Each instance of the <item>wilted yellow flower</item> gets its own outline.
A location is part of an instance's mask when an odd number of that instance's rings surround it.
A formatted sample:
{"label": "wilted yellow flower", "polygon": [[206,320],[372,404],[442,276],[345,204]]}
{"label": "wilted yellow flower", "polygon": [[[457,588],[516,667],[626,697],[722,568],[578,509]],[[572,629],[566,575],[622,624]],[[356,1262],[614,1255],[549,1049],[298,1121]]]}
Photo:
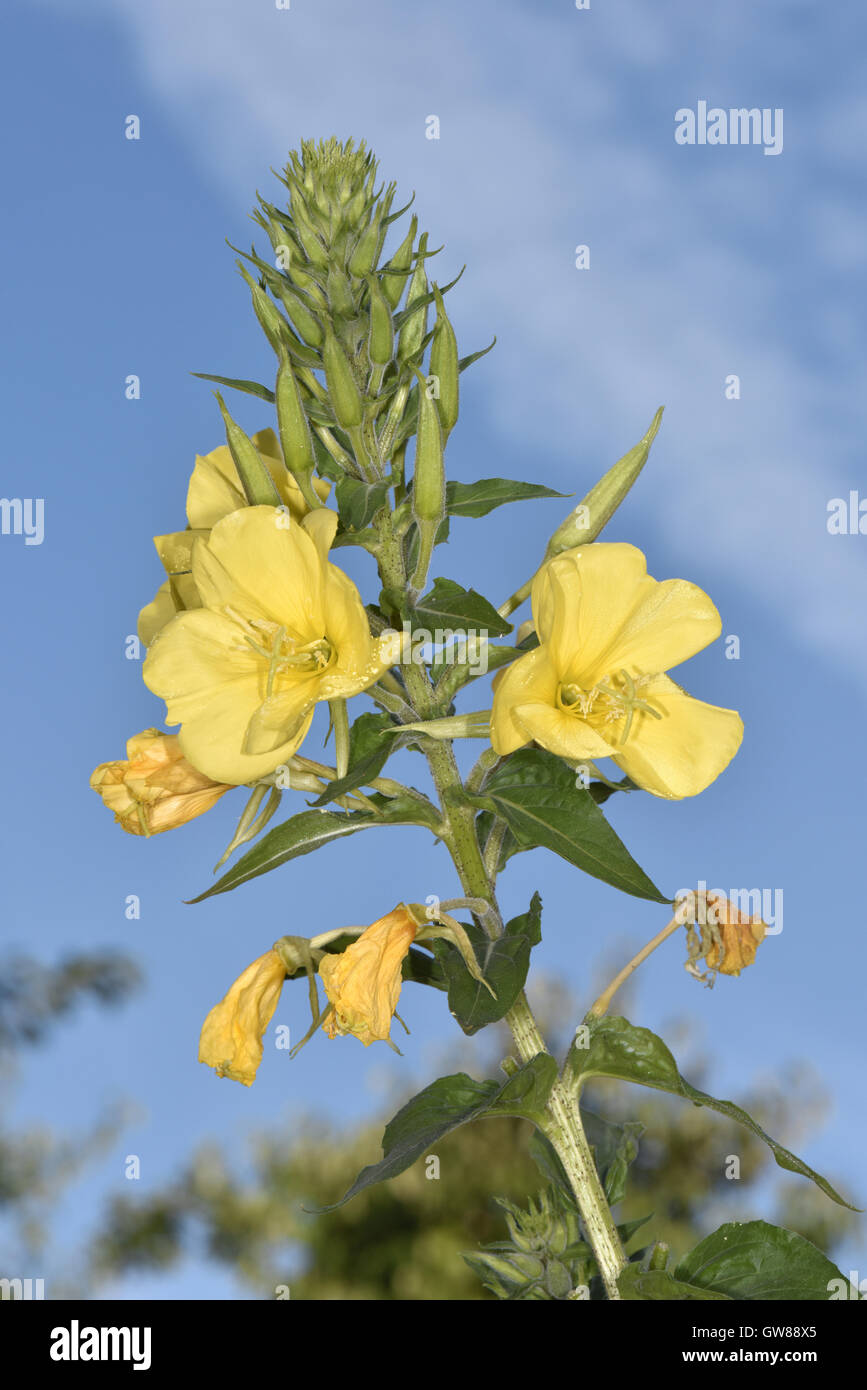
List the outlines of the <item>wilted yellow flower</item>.
{"label": "wilted yellow flower", "polygon": [[678,579],[659,582],[647,575],[645,556],[635,546],[619,543],[595,543],[559,554],[540,569],[532,588],[533,619],[541,644],[506,668],[496,679],[490,732],[495,751],[502,756],[533,740],[570,763],[610,756],[639,787],[670,800],[696,794],[709,785],[729,763],[742,741],[743,725],[737,712],[696,701],[664,673],[714,641],[721,631],[721,618],[709,597],[695,585]]}
{"label": "wilted yellow flower", "polygon": [[152,728],[133,737],[127,743],[127,759],[101,764],[92,774],[90,784],[114,813],[116,821],[129,833],[140,835],[157,834],[183,824],[210,809],[231,785],[214,781],[194,768],[183,755],[177,737]]}
{"label": "wilted yellow flower", "polygon": [[316,702],[351,696],[373,684],[400,656],[402,636],[394,631],[373,640],[361,598],[353,582],[327,558],[337,523],[336,513],[324,508],[312,511],[298,524],[278,508],[255,506],[234,511],[216,524],[207,539],[198,539],[193,547],[192,572],[203,606],[178,615],[159,633],[149,651],[142,674],[148,687],[167,701],[167,723],[181,724],[180,747],[195,765],[218,780],[246,784],[268,775],[295,753],[308,730]]}
{"label": "wilted yellow flower", "polygon": [[[162,627],[179,612],[199,607],[201,603],[191,572],[191,550],[196,537],[205,537],[215,524],[225,516],[248,504],[229,446],[223,444],[204,456],[197,455],[188,489],[186,507],[188,526],[187,530],[155,537],[154,542],[169,579],[160,587],[154,600],[140,611],[137,636],[148,647]],[[274,482],[281,500],[292,519],[300,520],[310,511],[301,491],[285,464],[276,434],[271,428],[254,433],[252,440]],[[314,478],[313,487],[323,501],[329,496],[330,483]]]}
{"label": "wilted yellow flower", "polygon": [[251,1086],[263,1056],[263,1035],[277,1007],[286,975],[286,968],[276,951],[272,949],[249,965],[233,984],[225,996],[208,1014],[202,1028],[198,1055],[199,1061],[213,1067],[219,1077],[226,1077]]}
{"label": "wilted yellow flower", "polygon": [[753,963],[757,948],[764,938],[767,928],[761,918],[743,916],[728,899],[717,895],[707,895],[707,919],[715,929],[711,933],[714,943],[704,958],[709,968],[722,974],[738,976],[743,968]]}
{"label": "wilted yellow flower", "polygon": [[342,954],[326,954],[319,964],[319,973],[333,1009],[323,1025],[329,1037],[353,1032],[366,1046],[377,1040],[387,1040],[400,993],[402,965],[418,929],[417,923],[405,905],[401,904],[383,918],[371,925]]}

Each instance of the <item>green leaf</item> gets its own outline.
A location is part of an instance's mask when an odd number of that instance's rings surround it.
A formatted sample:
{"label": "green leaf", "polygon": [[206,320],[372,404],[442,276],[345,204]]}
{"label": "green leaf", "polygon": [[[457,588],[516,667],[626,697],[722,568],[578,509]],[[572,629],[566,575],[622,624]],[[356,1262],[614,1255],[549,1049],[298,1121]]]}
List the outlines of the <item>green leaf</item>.
{"label": "green leaf", "polygon": [[390,484],[386,481],[379,481],[371,485],[343,474],[336,484],[335,493],[341,524],[351,532],[358,532],[367,527],[375,515],[386,503]]}
{"label": "green leaf", "polygon": [[764,1300],[827,1301],[833,1280],[842,1280],[847,1291],[849,1282],[826,1256],[803,1236],[760,1220],[744,1223],[728,1222],[703,1240],[681,1260],[675,1271],[675,1278],[735,1300],[760,1301]]}
{"label": "green leaf", "polygon": [[460,359],[459,360],[459,371],[462,372],[489,353],[495,345],[497,340],[495,336],[490,345],[484,349],[476,351]]}
{"label": "green leaf", "polygon": [[489,601],[472,589],[467,590],[455,582],[447,579],[437,578],[428,594],[419,599],[415,607],[414,618],[418,626],[441,631],[445,629],[482,633],[499,636],[511,631],[511,625],[503,619]]}
{"label": "green leaf", "polygon": [[407,796],[387,798],[376,795],[370,798],[377,806],[377,812],[362,811],[354,812],[309,810],[296,815],[270,831],[210,888],[190,901],[196,903],[232,889],[285,863],[359,830],[375,826],[421,824],[437,829],[437,813],[431,804],[429,816],[423,801]]}
{"label": "green leaf", "polygon": [[334,1210],[368,1187],[399,1175],[440,1139],[461,1125],[489,1114],[525,1114],[524,1110],[515,1107],[529,1101],[535,1107],[545,1095],[545,1077],[553,1068],[548,1091],[557,1071],[555,1059],[544,1054],[533,1059],[503,1085],[491,1080],[480,1082],[462,1073],[439,1078],[406,1103],[386,1126],[382,1141],[383,1157],[379,1162],[365,1167],[338,1203],[316,1210],[321,1211]]}
{"label": "green leaf", "polygon": [[717,1300],[728,1301],[729,1295],[704,1289],[676,1279],[666,1271],[643,1271],[639,1263],[630,1263],[624,1268],[617,1280],[622,1301],[678,1301],[689,1300],[700,1301]]}
{"label": "green leaf", "polygon": [[576,784],[575,774],[557,757],[541,749],[523,748],[508,756],[488,775],[474,803],[505,818],[520,848],[546,847],[584,871],[629,894],[664,904],[672,900],[660,892],[631,856],[605,818],[590,791]]}
{"label": "green leaf", "polygon": [[195,377],[216,383],[223,386],[256,396],[270,403],[275,403],[275,393],[264,385],[250,380],[230,378],[214,375],[194,372],[190,374]]}
{"label": "green leaf", "polygon": [[323,806],[348,792],[369,784],[371,780],[377,777],[389,756],[401,743],[400,735],[392,733],[390,737],[385,731],[393,731],[396,725],[389,715],[369,712],[361,715],[354,722],[350,730],[349,747],[349,766],[345,776],[330,783],[316,800],[310,803],[314,807]]}
{"label": "green leaf", "polygon": [[482,973],[496,994],[496,998],[478,981],[472,978],[457,948],[444,939],[433,939],[431,943],[448,985],[449,1008],[464,1032],[469,1036],[506,1015],[523,989],[529,967],[531,949],[541,938],[541,898],[535,893],[529,911],[513,919],[507,924],[501,937],[493,942],[482,929],[473,923],[464,924]]}
{"label": "green leaf", "polygon": [[674,1058],[662,1039],[647,1029],[635,1027],[622,1017],[604,1017],[597,1020],[586,1020],[589,1047],[579,1047],[577,1036],[566,1059],[566,1071],[580,1088],[592,1076],[614,1077],[678,1096],[723,1114],[748,1128],[770,1148],[778,1165],[786,1170],[809,1178],[837,1203],[855,1210],[826,1180],[765,1132],[744,1109],[728,1101],[721,1101],[693,1087],[680,1075]]}
{"label": "green leaf", "polygon": [[609,1205],[613,1207],[625,1197],[628,1169],[637,1157],[639,1149],[638,1140],[644,1131],[643,1123],[630,1121],[615,1123],[582,1106],[581,1115],[587,1137],[594,1154],[594,1161],[605,1191]]}
{"label": "green leaf", "polygon": [[558,1076],[558,1066],[554,1057],[544,1051],[536,1055],[527,1062],[508,1080],[488,1107],[488,1114],[510,1115],[530,1119],[539,1127],[544,1123],[544,1112],[551,1089]]}
{"label": "green leaf", "polygon": [[569,496],[542,485],[498,478],[480,480],[469,484],[454,481],[447,483],[446,498],[447,511],[454,516],[478,518],[487,514],[495,508],[510,502],[540,498],[563,498]]}

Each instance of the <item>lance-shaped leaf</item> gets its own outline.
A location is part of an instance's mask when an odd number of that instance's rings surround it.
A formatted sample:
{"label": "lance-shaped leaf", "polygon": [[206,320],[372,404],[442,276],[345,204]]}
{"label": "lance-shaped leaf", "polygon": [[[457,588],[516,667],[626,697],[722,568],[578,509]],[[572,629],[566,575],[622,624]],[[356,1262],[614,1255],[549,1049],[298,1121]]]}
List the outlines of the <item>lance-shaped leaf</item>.
{"label": "lance-shaped leaf", "polygon": [[448,984],[448,1001],[450,1010],[465,1033],[471,1035],[508,1014],[523,988],[529,968],[531,948],[541,940],[541,898],[535,892],[529,911],[511,920],[500,937],[492,941],[482,929],[474,924],[464,924],[480,969],[497,997],[471,976],[457,949],[445,940],[433,941],[434,950]]}
{"label": "lance-shaped leaf", "polygon": [[327,1211],[334,1210],[368,1187],[399,1175],[444,1136],[467,1122],[490,1115],[515,1115],[538,1120],[557,1072],[556,1060],[547,1054],[539,1054],[502,1085],[492,1080],[478,1082],[464,1073],[441,1077],[408,1101],[386,1126],[382,1141],[383,1156],[380,1162],[365,1167],[339,1202],[316,1210]]}
{"label": "lance-shaped leaf", "polygon": [[633,859],[600,810],[595,797],[584,787],[576,784],[576,775],[559,759],[542,749],[526,748],[507,756],[487,777],[474,804],[498,814],[508,823],[520,849],[544,846],[591,875],[631,895],[661,903],[670,903]]}
{"label": "lance-shaped leaf", "polygon": [[342,474],[336,485],[335,493],[341,524],[350,532],[359,532],[366,528],[376,514],[386,503],[390,484],[385,480],[369,484]]}
{"label": "lance-shaped leaf", "polygon": [[368,712],[361,715],[355,720],[350,730],[348,771],[345,776],[328,784],[322,793],[311,805],[315,807],[323,806],[343,795],[360,787],[370,784],[371,780],[377,777],[388,758],[403,742],[399,737],[388,737],[390,731],[399,736],[400,732],[389,715]]}
{"label": "lance-shaped leaf", "polygon": [[203,373],[190,373],[195,377],[215,383],[248,394],[256,396],[272,404],[276,401],[274,391],[262,384],[246,379],[239,379]]}
{"label": "lance-shaped leaf", "polygon": [[449,513],[454,516],[474,518],[485,516],[494,509],[509,502],[542,498],[563,498],[569,496],[543,485],[499,478],[489,478],[467,484],[456,481],[448,482],[446,492],[446,506]]}
{"label": "lance-shaped leaf", "polygon": [[675,1278],[735,1300],[827,1301],[837,1280],[839,1289],[848,1291],[849,1282],[826,1256],[803,1236],[760,1220],[744,1223],[728,1222],[703,1240],[681,1260],[674,1272]]}
{"label": "lance-shaped leaf", "polygon": [[[621,1016],[585,1020],[587,1033],[580,1029],[567,1057],[565,1071],[579,1088],[593,1076],[614,1077],[682,1097],[700,1106],[706,1106],[744,1125],[770,1148],[778,1165],[783,1169],[809,1178],[834,1201],[855,1210],[824,1178],[766,1133],[746,1111],[732,1102],[719,1100],[690,1085],[680,1074],[673,1056],[662,1039],[648,1029],[635,1027]],[[579,1045],[586,1040],[587,1047]]]}
{"label": "lance-shaped leaf", "polygon": [[436,830],[438,825],[437,813],[434,807],[420,798],[405,796],[391,798],[375,795],[369,799],[377,805],[377,811],[342,812],[321,810],[309,810],[294,816],[271,830],[210,888],[190,901],[194,903],[230,890],[287,862],[360,830],[377,826],[421,824]]}
{"label": "lance-shaped leaf", "polygon": [[432,589],[416,603],[414,614],[414,626],[439,631],[472,631],[477,634],[496,636],[504,635],[511,630],[511,625],[503,619],[489,601],[472,589],[467,590],[455,582],[447,579],[437,578]]}

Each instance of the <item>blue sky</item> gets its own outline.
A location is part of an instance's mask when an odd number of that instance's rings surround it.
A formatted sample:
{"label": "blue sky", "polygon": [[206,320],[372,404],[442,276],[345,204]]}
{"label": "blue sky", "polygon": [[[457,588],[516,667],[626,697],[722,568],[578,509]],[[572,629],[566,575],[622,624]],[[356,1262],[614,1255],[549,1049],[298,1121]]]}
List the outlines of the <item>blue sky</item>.
{"label": "blue sky", "polygon": [[[757,1071],[771,1076],[793,1057],[808,1058],[831,1089],[835,1109],[803,1155],[865,1201],[861,890],[865,756],[867,537],[828,534],[827,501],[864,490],[864,206],[858,166],[867,136],[867,107],[857,61],[867,35],[864,15],[790,0],[719,7],[594,0],[589,12],[564,3],[403,6],[394,1],[293,0],[290,10],[239,0],[78,0],[73,17],[59,0],[11,1],[2,21],[11,58],[3,92],[6,164],[3,496],[45,498],[44,543],[2,535],[5,757],[4,943],[45,959],[96,946],[129,948],[147,971],[147,988],[121,1013],[84,1013],[26,1065],[14,1118],[81,1130],[112,1098],[135,1097],[140,1116],[59,1213],[57,1235],[73,1248],[103,1197],[123,1187],[123,1156],[141,1155],[143,1189],[163,1182],[201,1136],[213,1135],[239,1154],[248,1129],[316,1106],[349,1121],[372,1113],[387,1079],[432,1079],[432,1056],[454,1036],[441,997],[407,990],[405,1061],[319,1036],[294,1063],[270,1047],[252,1090],[218,1081],[195,1061],[200,1021],[239,971],[278,935],[376,919],[398,901],[454,892],[447,863],[418,830],[352,839],[209,904],[182,905],[205,885],[238,813],[237,796],[182,831],[146,843],[121,834],[86,784],[93,765],[122,754],[126,738],[163,717],[123,644],[161,577],[150,536],[179,527],[193,457],[222,441],[216,404],[191,370],[255,377],[273,368],[225,239],[249,245],[255,191],[277,195],[272,174],[303,136],[365,137],[443,251],[440,281],[468,267],[449,303],[462,351],[499,344],[464,380],[461,422],[448,448],[451,476],[537,479],[579,497],[645,430],[658,404],[667,410],[647,471],[607,534],[645,549],[651,574],[689,578],[710,592],[742,654],[728,661],[721,641],[677,674],[695,695],[742,711],[747,735],[733,767],[699,799],[674,805],[639,795],[610,804],[611,820],[643,867],[668,891],[694,884],[784,890],[784,927],[742,977],[704,992],[684,974],[678,942],[644,966],[634,1021],[660,1030],[676,1015],[701,1023],[715,1094],[737,1097]],[[639,945],[664,924],[658,908],[627,899],[540,851],[515,859],[502,880],[505,909],[520,912],[537,886],[546,899],[539,967],[560,976],[589,1004],[593,963],[617,942]],[[531,572],[562,509],[541,501],[458,524],[437,569],[499,601]],[[675,111],[697,104],[784,109],[784,151],[675,144]],[[158,1286],[162,1296],[230,1296],[230,1281],[196,1263]],[[251,431],[270,423],[267,410],[238,397],[234,413]],[[287,988],[275,1021],[301,1025],[303,1000]],[[371,569],[355,555],[346,565],[373,596]],[[141,400],[124,399],[127,374],[141,377]],[[123,138],[127,115],[140,116],[141,140]],[[590,270],[575,269],[576,245],[590,246]],[[740,400],[725,399],[725,377],[740,376]],[[138,922],[123,915],[131,893],[142,898]],[[424,138],[429,115],[440,117],[440,140]],[[121,1291],[132,1297],[157,1287],[134,1280]]]}

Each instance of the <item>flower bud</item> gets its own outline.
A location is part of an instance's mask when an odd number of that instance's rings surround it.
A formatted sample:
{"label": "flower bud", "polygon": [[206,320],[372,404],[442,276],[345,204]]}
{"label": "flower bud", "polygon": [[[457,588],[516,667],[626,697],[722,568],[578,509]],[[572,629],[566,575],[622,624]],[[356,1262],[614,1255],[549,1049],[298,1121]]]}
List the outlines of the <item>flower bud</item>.
{"label": "flower bud", "polygon": [[435,284],[434,293],[437,310],[437,318],[430,356],[430,374],[438,379],[438,410],[445,442],[457,421],[459,408],[459,362],[456,335],[446,314],[442,295]]}
{"label": "flower bud", "polygon": [[219,392],[216,396],[223,418],[228,446],[241,481],[248,504],[252,506],[258,505],[281,506],[281,499],[273,479],[254,444],[240,427],[232,419]]}
{"label": "flower bud", "polygon": [[392,360],[394,349],[394,340],[391,308],[377,277],[371,276],[367,282],[369,297],[368,307],[370,320],[368,343],[368,356],[371,363],[378,366],[385,366]]}
{"label": "flower bud", "polygon": [[182,825],[209,810],[231,786],[216,782],[197,771],[181,753],[178,735],[168,735],[152,727],[133,737],[127,742],[127,759],[103,764],[97,767],[91,776],[90,785],[101,797],[123,829],[132,834],[150,836]]}
{"label": "flower bud", "polygon": [[281,448],[286,466],[295,478],[308,480],[313,472],[316,461],[309,426],[296,379],[288,357],[284,352],[278,369],[275,391],[275,400]]}
{"label": "flower bud", "polygon": [[292,324],[304,342],[309,348],[320,349],[325,339],[325,331],[320,321],[300,296],[292,289],[287,286],[280,290],[281,301]]}
{"label": "flower bud", "polygon": [[411,267],[413,245],[418,225],[418,218],[414,215],[411,220],[410,228],[404,240],[393,255],[382,273],[382,286],[384,295],[391,308],[395,309],[400,300]]}
{"label": "flower bud", "polygon": [[548,542],[546,560],[563,551],[587,544],[596,538],[610,519],[636,480],[648,458],[651,446],[660,426],[663,412],[662,406],[656,413],[650,427],[639,443],[612,467],[567,517]]}
{"label": "flower bud", "polygon": [[[421,348],[426,333],[428,305],[424,303],[408,313],[399,330],[397,357],[400,364],[406,364]],[[425,255],[427,244],[427,233],[423,233],[419,242],[417,263],[411,279],[407,295],[407,312],[414,302],[427,294],[428,286],[425,268]]]}
{"label": "flower bud", "polygon": [[322,353],[329,395],[338,423],[343,429],[354,429],[361,425],[363,413],[361,397],[349,362],[333,331],[328,328]]}

